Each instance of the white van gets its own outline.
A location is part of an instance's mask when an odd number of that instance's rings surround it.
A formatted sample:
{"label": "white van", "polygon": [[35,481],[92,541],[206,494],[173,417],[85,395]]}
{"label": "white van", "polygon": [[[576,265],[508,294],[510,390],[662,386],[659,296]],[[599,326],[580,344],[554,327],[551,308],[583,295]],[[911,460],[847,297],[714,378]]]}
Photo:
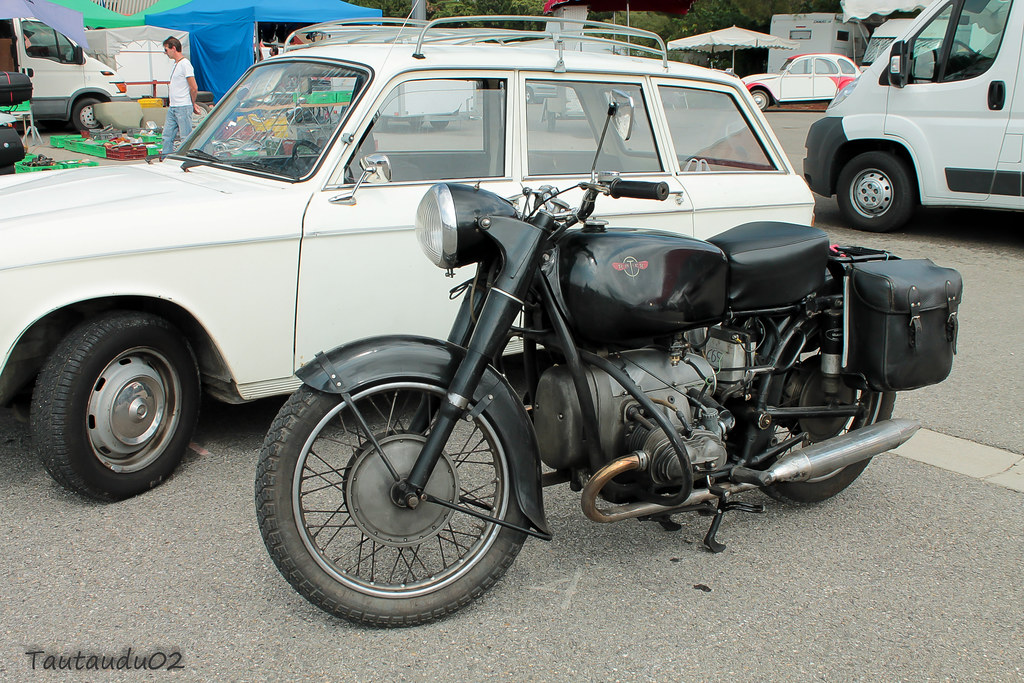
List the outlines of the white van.
{"label": "white van", "polygon": [[913,19],[902,18],[887,20],[876,28],[871,34],[861,60],[861,66],[865,67],[873,63],[877,60],[887,58],[891,44],[898,38],[905,34],[909,27],[913,23]]}
{"label": "white van", "polygon": [[812,190],[825,197],[836,194],[841,212],[853,227],[876,232],[894,231],[908,221],[916,205],[1024,209],[1024,88],[1018,88],[1024,21],[1024,0],[940,0],[915,19],[902,38],[892,44],[889,59],[878,60],[838,94],[827,110],[827,116],[812,125],[807,136],[804,176]]}
{"label": "white van", "polygon": [[0,70],[21,72],[29,76],[33,83],[32,112],[37,121],[70,121],[79,130],[98,127],[91,106],[98,102],[126,99],[126,86],[112,69],[97,60],[85,55],[83,49],[70,39],[36,19],[0,19]]}

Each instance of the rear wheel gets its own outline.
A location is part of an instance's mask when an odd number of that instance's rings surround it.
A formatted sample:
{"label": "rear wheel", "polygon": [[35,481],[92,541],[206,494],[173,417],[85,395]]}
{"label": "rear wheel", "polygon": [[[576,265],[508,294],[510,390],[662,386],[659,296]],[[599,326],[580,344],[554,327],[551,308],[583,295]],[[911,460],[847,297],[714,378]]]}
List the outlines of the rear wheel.
{"label": "rear wheel", "polygon": [[[811,445],[855,429],[889,419],[892,415],[896,394],[859,391],[841,384],[836,402],[842,404],[858,403],[864,408],[860,417],[808,418],[778,424],[773,443],[780,443],[801,432],[807,433],[801,446]],[[774,498],[796,503],[814,503],[833,497],[846,488],[864,471],[870,460],[866,460],[825,475],[802,482],[782,482],[766,488],[765,492]],[[800,365],[790,374],[783,389],[781,406],[815,406],[829,403],[823,388],[823,377],[816,357],[812,362]]]}
{"label": "rear wheel", "polygon": [[[524,534],[424,500],[414,509],[396,504],[392,497],[394,479],[373,443],[375,439],[400,477],[408,475],[430,430],[431,405],[436,407],[445,396],[445,388],[419,381],[397,379],[352,393],[352,406],[337,396],[304,387],[291,397],[274,421],[261,452],[256,487],[257,516],[265,543],[278,569],[298,592],[323,610],[354,621],[381,626],[404,626],[428,622],[456,611],[485,592],[508,569],[525,539]],[[506,450],[486,413],[458,424],[425,488],[432,496],[520,526],[527,523],[514,500]],[[374,438],[360,425],[359,412]]]}

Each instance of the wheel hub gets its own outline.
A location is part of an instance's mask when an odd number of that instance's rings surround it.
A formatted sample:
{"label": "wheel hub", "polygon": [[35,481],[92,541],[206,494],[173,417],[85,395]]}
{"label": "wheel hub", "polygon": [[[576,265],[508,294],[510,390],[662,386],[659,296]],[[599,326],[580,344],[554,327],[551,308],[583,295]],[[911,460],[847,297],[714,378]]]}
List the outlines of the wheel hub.
{"label": "wheel hub", "polygon": [[[423,504],[414,509],[397,505],[390,494],[395,482],[374,446],[368,444],[355,458],[345,483],[345,494],[349,511],[356,526],[369,537],[383,544],[395,546],[412,546],[440,533],[455,512],[439,505]],[[379,443],[391,464],[401,476],[406,476],[411,470],[426,440],[422,435],[399,434],[380,439]],[[424,490],[435,498],[455,503],[460,489],[457,470],[447,454],[442,454]]]}
{"label": "wheel hub", "polygon": [[89,432],[94,448],[102,455],[116,459],[127,457],[138,451],[150,441],[161,427],[166,409],[167,397],[163,379],[155,369],[136,356],[128,356],[117,360],[106,368],[97,381],[88,404]]}
{"label": "wheel hub", "polygon": [[891,205],[893,200],[892,183],[886,175],[876,170],[869,170],[861,174],[857,179],[852,189],[854,206],[864,215],[875,216],[885,213]]}

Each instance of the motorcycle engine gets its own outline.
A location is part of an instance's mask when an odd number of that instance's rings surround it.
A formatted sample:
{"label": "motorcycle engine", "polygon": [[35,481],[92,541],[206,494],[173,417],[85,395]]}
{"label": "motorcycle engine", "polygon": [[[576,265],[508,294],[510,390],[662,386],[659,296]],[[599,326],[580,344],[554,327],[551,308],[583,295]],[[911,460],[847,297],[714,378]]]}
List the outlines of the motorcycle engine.
{"label": "motorcycle engine", "polygon": [[[688,458],[694,471],[713,470],[725,462],[726,451],[721,439],[723,430],[713,419],[709,425],[706,414],[697,416],[685,394],[689,388],[711,395],[715,388],[715,373],[710,364],[697,354],[686,354],[674,364],[668,352],[651,349],[623,352],[610,360],[623,369],[683,436]],[[679,462],[668,438],[655,421],[620,384],[604,371],[589,365],[584,371],[596,411],[601,451],[606,462],[636,450],[645,450],[651,457],[651,479],[656,483],[669,484],[679,476]],[[589,464],[583,434],[582,414],[573,382],[567,366],[554,366],[544,371],[539,381],[533,413],[543,463],[557,470],[587,468]]]}

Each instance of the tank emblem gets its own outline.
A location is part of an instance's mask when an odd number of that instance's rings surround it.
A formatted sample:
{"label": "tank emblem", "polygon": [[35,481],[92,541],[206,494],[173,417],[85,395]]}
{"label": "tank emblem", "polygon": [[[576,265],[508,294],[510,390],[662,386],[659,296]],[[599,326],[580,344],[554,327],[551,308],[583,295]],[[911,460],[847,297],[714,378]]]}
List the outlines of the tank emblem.
{"label": "tank emblem", "polygon": [[613,262],[612,265],[615,270],[619,271],[623,271],[629,276],[634,278],[638,276],[639,272],[646,269],[649,265],[649,261],[639,261],[633,257],[629,256],[622,262]]}

